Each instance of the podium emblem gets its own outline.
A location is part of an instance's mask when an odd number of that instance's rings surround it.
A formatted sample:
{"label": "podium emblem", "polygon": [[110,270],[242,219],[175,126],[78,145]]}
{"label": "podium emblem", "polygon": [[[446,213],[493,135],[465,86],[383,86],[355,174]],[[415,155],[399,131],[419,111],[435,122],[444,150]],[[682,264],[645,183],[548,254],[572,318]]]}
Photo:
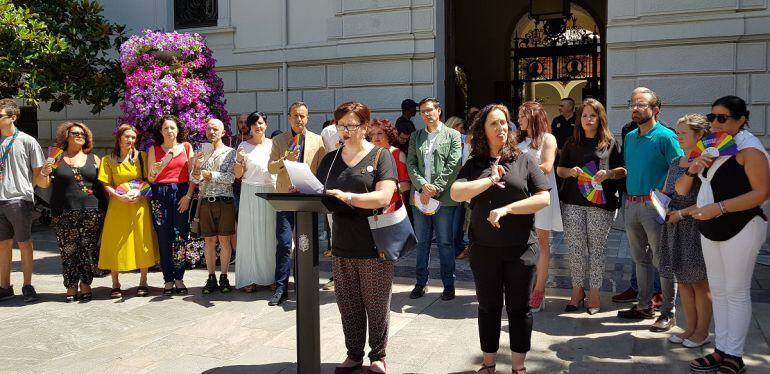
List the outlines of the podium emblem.
{"label": "podium emblem", "polygon": [[307,252],[310,248],[310,241],[307,236],[306,234],[301,234],[299,238],[299,249],[303,252]]}

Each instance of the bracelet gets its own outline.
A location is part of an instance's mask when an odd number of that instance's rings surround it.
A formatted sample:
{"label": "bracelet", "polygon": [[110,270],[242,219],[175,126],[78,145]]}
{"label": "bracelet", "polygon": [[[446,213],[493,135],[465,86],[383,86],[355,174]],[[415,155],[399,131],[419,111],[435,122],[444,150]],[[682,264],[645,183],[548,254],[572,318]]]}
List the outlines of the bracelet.
{"label": "bracelet", "polygon": [[718,205],[720,209],[720,215],[727,213],[727,210],[724,204],[724,201],[720,201],[718,204]]}
{"label": "bracelet", "polygon": [[348,193],[346,197],[346,203],[351,206],[353,206],[352,201],[352,197],[353,199],[352,193]]}
{"label": "bracelet", "polygon": [[677,210],[678,215],[680,220],[684,218],[683,213],[682,215],[681,210]]}

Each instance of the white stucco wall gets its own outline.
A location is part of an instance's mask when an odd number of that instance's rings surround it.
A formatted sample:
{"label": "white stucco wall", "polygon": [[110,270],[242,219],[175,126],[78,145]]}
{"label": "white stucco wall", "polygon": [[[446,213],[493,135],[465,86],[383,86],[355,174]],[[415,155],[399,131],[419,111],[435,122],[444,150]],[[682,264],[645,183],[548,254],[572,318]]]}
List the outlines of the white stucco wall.
{"label": "white stucco wall", "polygon": [[[219,19],[217,27],[181,30],[205,34],[217,60],[217,69],[224,82],[228,111],[233,114],[258,110],[268,113],[271,129],[288,129],[284,114],[291,101],[302,100],[308,103],[311,114],[311,130],[318,131],[339,103],[354,99],[370,105],[374,116],[394,120],[400,115],[400,102],[406,98],[420,99],[427,96],[443,96],[443,74],[443,65],[439,70],[436,55],[436,43],[443,43],[443,36],[437,41],[437,15],[433,0],[219,0]],[[114,21],[126,25],[130,34],[140,33],[143,28],[171,30],[173,26],[173,0],[102,0],[105,16]],[[50,139],[56,125],[64,119],[78,119],[87,121],[103,144],[108,141],[116,119],[120,114],[118,108],[111,108],[96,116],[89,114],[90,107],[73,104],[60,113],[50,113],[44,105],[38,112],[41,140]]]}
{"label": "white stucco wall", "polygon": [[671,125],[685,113],[708,113],[711,103],[719,97],[730,94],[742,97],[750,106],[750,129],[770,145],[767,122],[770,117],[770,71],[767,66],[770,55],[770,13],[766,0],[679,0],[675,1],[657,0],[614,0],[608,2],[607,51],[607,70],[609,120],[615,131],[631,119],[626,107],[630,91],[636,86],[647,86],[660,94],[663,103],[662,119]]}

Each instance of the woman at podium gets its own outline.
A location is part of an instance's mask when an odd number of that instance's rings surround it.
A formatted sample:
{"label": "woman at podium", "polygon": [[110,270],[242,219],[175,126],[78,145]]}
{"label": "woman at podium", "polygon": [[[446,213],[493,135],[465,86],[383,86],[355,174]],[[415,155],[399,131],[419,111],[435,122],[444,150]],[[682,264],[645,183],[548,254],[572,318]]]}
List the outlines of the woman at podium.
{"label": "woman at podium", "polygon": [[370,122],[370,112],[366,105],[356,102],[348,102],[340,105],[334,112],[335,123],[344,145],[336,151],[328,153],[322,160],[317,173],[319,180],[324,182],[328,194],[336,197],[354,209],[333,214],[332,244],[333,272],[337,302],[341,316],[348,357],[335,369],[335,373],[351,373],[362,366],[368,325],[371,363],[369,373],[386,373],[385,354],[388,334],[392,281],[395,267],[391,261],[380,259],[367,220],[374,210],[388,206],[396,190],[397,170],[391,153],[365,140]]}

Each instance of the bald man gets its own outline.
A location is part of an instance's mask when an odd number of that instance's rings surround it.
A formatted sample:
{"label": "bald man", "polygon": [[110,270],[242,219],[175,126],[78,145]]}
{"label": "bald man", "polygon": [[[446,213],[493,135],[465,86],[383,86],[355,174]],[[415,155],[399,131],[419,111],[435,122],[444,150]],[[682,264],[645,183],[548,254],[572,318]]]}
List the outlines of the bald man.
{"label": "bald man", "polygon": [[[222,140],[225,133],[224,124],[218,119],[210,119],[207,124],[206,135],[212,147],[196,154],[191,182],[198,184],[200,200],[198,215],[200,234],[204,239],[206,264],[209,275],[206,283],[202,290],[203,294],[209,294],[218,289],[224,293],[230,292],[232,288],[227,277],[232,250],[230,237],[235,233],[235,211],[233,197],[233,190],[235,153],[233,148],[226,146]],[[216,243],[219,242],[221,249],[220,257],[221,271],[218,285],[215,273]]]}

